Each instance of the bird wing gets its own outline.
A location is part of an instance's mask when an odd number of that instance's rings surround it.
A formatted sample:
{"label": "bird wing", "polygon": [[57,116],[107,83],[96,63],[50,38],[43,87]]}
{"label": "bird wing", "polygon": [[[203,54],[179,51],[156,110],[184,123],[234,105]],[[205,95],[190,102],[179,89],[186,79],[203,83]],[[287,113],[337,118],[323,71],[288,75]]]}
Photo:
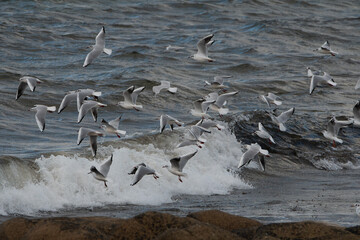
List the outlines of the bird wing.
{"label": "bird wing", "polygon": [[255,145],[250,145],[245,153],[241,156],[240,161],[238,167],[239,168],[243,167],[243,166],[251,161],[259,152],[259,148]]}
{"label": "bird wing", "polygon": [[58,113],[61,113],[70,103],[71,102],[77,99],[77,93],[73,92],[71,93],[67,93],[69,94],[65,95],[62,101],[58,110]]}
{"label": "bird wing", "polygon": [[327,40],[321,47],[321,49],[330,51],[330,44]]}
{"label": "bird wing", "polygon": [[198,54],[201,54],[205,56],[208,56],[207,51],[207,46],[209,45],[207,45],[211,40],[214,35],[215,34],[211,34],[199,40],[197,44]]}
{"label": "bird wing", "polygon": [[20,80],[19,86],[18,87],[16,96],[16,100],[22,95],[26,88],[28,84],[26,84],[28,83]]}
{"label": "bird wing", "polygon": [[38,79],[31,77],[26,77],[27,83],[31,91],[34,92],[37,84]]}
{"label": "bird wing", "polygon": [[284,112],[283,112],[277,117],[276,117],[279,123],[284,123],[294,114],[295,110],[295,108],[292,108],[288,110]]}
{"label": "bird wing", "polygon": [[97,102],[93,101],[83,101],[85,102],[81,105],[78,116],[78,123],[80,123],[88,111],[96,106],[97,106]]}
{"label": "bird wing", "polygon": [[45,118],[47,110],[47,107],[43,106],[45,107],[37,106],[37,111],[35,115],[35,118],[38,126],[41,132],[44,131],[45,127]]}
{"label": "bird wing", "polygon": [[140,87],[136,89],[135,89],[131,95],[132,103],[135,104],[136,104],[137,99],[139,94],[146,88],[144,87]]}
{"label": "bird wing", "polygon": [[100,46],[105,47],[105,29],[103,26],[102,28],[98,34],[95,39],[96,43],[96,46]]}
{"label": "bird wing", "polygon": [[140,166],[142,166],[146,167],[146,164],[145,163],[141,163],[132,168],[132,170],[127,174],[131,175],[135,174],[137,170]]}
{"label": "bird wing", "polygon": [[205,100],[209,101],[213,100],[216,101],[219,96],[220,95],[216,92],[211,92],[213,93],[210,93],[204,97],[205,99]]}
{"label": "bird wing", "polygon": [[353,114],[356,121],[360,121],[360,101],[358,101],[353,108]]}
{"label": "bird wing", "polygon": [[270,103],[268,101],[266,96],[264,95],[260,95],[260,99],[265,102],[268,106],[269,107],[270,107]]}
{"label": "bird wing", "polygon": [[118,129],[119,123],[121,119],[122,115],[120,116],[119,117],[114,119],[109,122],[109,126],[110,125],[116,129]]}
{"label": "bird wing", "polygon": [[124,101],[129,103],[132,104],[132,99],[131,95],[133,92],[135,88],[136,87],[132,86],[130,87],[124,91],[123,90]]}
{"label": "bird wing", "polygon": [[359,79],[356,84],[355,89],[356,90],[360,88],[360,79]]}
{"label": "bird wing", "polygon": [[184,167],[190,158],[191,159],[197,152],[197,150],[194,152],[180,157],[179,164],[179,170],[182,171]]}
{"label": "bird wing", "polygon": [[163,132],[165,128],[168,123],[168,119],[166,115],[161,115],[160,118],[160,133],[161,133]]}
{"label": "bird wing", "polygon": [[209,100],[211,101],[205,101],[201,103],[201,106],[202,112],[206,113],[210,105],[214,103],[215,101],[213,100]]}
{"label": "bird wing", "polygon": [[89,136],[90,138],[90,143],[92,154],[95,158],[97,150],[97,135],[93,135]]}
{"label": "bird wing", "polygon": [[312,94],[320,79],[318,75],[313,75],[311,78],[309,93],[310,94]]}
{"label": "bird wing", "polygon": [[206,100],[202,99],[199,99],[195,101],[194,100],[193,104],[196,111],[200,112],[204,111],[202,109],[202,103]]}
{"label": "bird wing", "polygon": [[98,47],[95,46],[90,53],[88,53],[84,62],[83,67],[87,67],[87,66],[92,63],[91,62],[101,54],[103,50]]}
{"label": "bird wing", "polygon": [[219,106],[217,107],[222,107],[224,105],[225,101],[226,101],[232,96],[233,96],[238,93],[237,90],[236,92],[232,92],[223,94],[219,96],[218,97],[215,103],[215,105]]}
{"label": "bird wing", "polygon": [[215,76],[214,79],[214,81],[212,81],[221,85],[223,84],[225,78],[230,78],[233,76]]}
{"label": "bird wing", "polygon": [[77,146],[78,145],[79,145],[88,134],[91,130],[87,128],[81,127],[78,132]]}
{"label": "bird wing", "polygon": [[98,112],[98,108],[97,107],[93,107],[92,109],[91,107],[91,111],[94,122],[98,121],[97,120]]}
{"label": "bird wing", "polygon": [[[112,154],[109,160],[104,163],[100,166],[100,171],[104,177],[107,177],[108,173],[110,169],[111,163],[112,165],[113,158],[113,154]],[[96,143],[96,138],[95,141]]]}
{"label": "bird wing", "polygon": [[170,160],[171,166],[171,168],[177,170],[177,171],[181,171],[180,168],[180,163],[179,165],[180,161],[181,158],[179,157],[175,157],[177,158],[173,158]]}

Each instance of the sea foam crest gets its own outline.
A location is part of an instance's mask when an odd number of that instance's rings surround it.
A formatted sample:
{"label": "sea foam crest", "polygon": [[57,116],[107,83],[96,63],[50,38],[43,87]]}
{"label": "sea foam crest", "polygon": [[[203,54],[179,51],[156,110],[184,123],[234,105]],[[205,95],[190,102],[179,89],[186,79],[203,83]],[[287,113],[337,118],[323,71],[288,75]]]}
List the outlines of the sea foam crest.
{"label": "sea foam crest", "polygon": [[[103,206],[109,204],[124,204],[157,205],[170,202],[172,196],[182,194],[196,194],[200,195],[223,194],[229,194],[233,188],[250,188],[251,186],[228,170],[236,167],[242,153],[240,145],[228,129],[220,131],[213,129],[211,134],[206,135],[207,141],[204,147],[188,162],[183,171],[187,173],[187,177],[183,177],[183,183],[179,182],[177,176],[170,174],[162,165],[169,164],[169,160],[173,157],[195,151],[197,147],[189,147],[177,149],[169,152],[155,147],[151,144],[134,146],[134,148],[124,147],[117,149],[111,147],[99,147],[101,153],[114,154],[113,163],[108,175],[109,181],[108,188],[105,188],[103,182],[97,181],[88,173],[91,166],[98,166],[108,159],[93,161],[83,157],[57,155],[59,156],[42,157],[34,160],[38,167],[37,177],[28,178],[27,182],[18,186],[7,184],[0,185],[0,215],[17,214],[34,215],[40,211],[55,211],[67,208]],[[156,170],[160,177],[157,181],[150,176],[145,176],[136,186],[130,186],[134,177],[128,174],[132,167],[141,162],[144,162]]]}

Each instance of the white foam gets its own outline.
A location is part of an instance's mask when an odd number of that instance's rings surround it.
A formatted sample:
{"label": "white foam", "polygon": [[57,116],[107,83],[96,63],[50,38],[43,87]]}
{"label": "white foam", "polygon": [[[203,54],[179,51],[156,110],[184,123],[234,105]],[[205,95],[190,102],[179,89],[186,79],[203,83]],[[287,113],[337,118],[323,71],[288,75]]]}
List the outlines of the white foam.
{"label": "white foam", "polygon": [[[102,182],[96,180],[88,173],[91,166],[98,166],[107,159],[92,161],[83,157],[62,155],[38,158],[35,161],[39,168],[38,177],[28,178],[27,182],[21,186],[9,185],[0,185],[0,215],[16,214],[35,215],[39,211],[55,211],[70,207],[86,207],[103,206],[109,204],[125,204],[158,205],[163,203],[172,202],[171,197],[180,194],[198,194],[202,195],[221,194],[229,194],[233,188],[248,188],[252,186],[244,183],[239,177],[232,174],[229,168],[236,168],[242,152],[240,146],[235,137],[227,130],[213,130],[213,134],[206,135],[207,141],[204,148],[200,150],[187,164],[183,170],[188,176],[183,178],[183,183],[179,182],[177,178],[161,166],[169,163],[169,159],[178,155],[191,152],[196,148],[185,148],[174,151],[166,151],[156,148],[152,145],[139,145],[134,148],[126,148],[114,149],[110,147],[99,147],[100,152],[107,155],[114,154],[114,159],[108,176],[110,180],[107,190]],[[145,176],[136,186],[130,186],[133,176],[127,174],[133,166],[143,161],[159,173],[160,177],[157,181],[150,176]]]}

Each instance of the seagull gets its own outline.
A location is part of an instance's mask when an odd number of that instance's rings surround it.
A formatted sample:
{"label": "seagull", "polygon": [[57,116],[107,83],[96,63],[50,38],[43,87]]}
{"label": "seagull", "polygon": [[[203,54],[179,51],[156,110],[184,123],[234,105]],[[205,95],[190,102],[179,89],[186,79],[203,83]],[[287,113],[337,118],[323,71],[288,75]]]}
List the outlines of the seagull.
{"label": "seagull", "polygon": [[126,109],[134,109],[137,111],[138,111],[144,107],[141,105],[136,105],[136,103],[138,96],[145,88],[146,87],[140,87],[136,89],[134,88],[136,87],[132,86],[127,89],[128,90],[123,91],[124,101],[119,102],[119,103],[117,104]]}
{"label": "seagull", "polygon": [[334,142],[343,143],[343,140],[338,138],[338,135],[340,128],[346,127],[354,122],[355,121],[351,119],[346,121],[340,121],[338,120],[334,117],[332,117],[328,123],[327,126],[327,130],[322,132],[324,137],[328,139],[333,141],[333,147],[336,147],[336,143]]}
{"label": "seagull", "polygon": [[44,105],[34,105],[36,106],[30,109],[32,111],[36,111],[35,118],[38,126],[41,132],[43,132],[45,128],[45,120],[46,112],[52,112],[56,111],[56,107],[54,106],[49,107]]}
{"label": "seagull", "polygon": [[358,101],[357,102],[353,108],[354,121],[354,125],[359,126],[360,126],[360,100]]}
{"label": "seagull", "polygon": [[113,50],[105,48],[105,27],[102,27],[102,28],[99,33],[95,38],[96,44],[92,46],[92,51],[89,53],[88,53],[84,62],[83,67],[87,67],[91,62],[103,52],[107,54],[107,55],[111,55],[112,51]]}
{"label": "seagull", "polygon": [[276,116],[271,113],[270,112],[270,116],[272,120],[274,123],[279,125],[280,132],[281,131],[286,131],[286,127],[285,127],[284,123],[288,121],[290,117],[294,114],[295,110],[295,108],[292,108],[288,110],[283,112],[278,116]]}
{"label": "seagull", "polygon": [[335,56],[337,53],[338,55],[338,53],[331,50],[329,41],[326,41],[320,48],[313,50],[323,54],[332,54],[330,55]]}
{"label": "seagull", "polygon": [[179,181],[182,182],[181,176],[186,176],[186,174],[182,172],[182,171],[184,167],[188,161],[190,159],[197,153],[197,149],[195,152],[179,157],[173,158],[170,160],[171,166],[166,165],[162,167],[165,168],[171,173],[178,176]]}
{"label": "seagull", "polygon": [[216,127],[219,130],[225,129],[225,127],[221,125],[216,123],[215,121],[208,119],[201,119],[197,124],[196,122],[196,126],[199,126],[203,128],[208,129],[212,127]]}
{"label": "seagull", "polygon": [[36,85],[41,83],[42,81],[37,78],[32,77],[28,76],[24,76],[19,79],[20,82],[17,91],[16,96],[16,100],[20,98],[20,97],[24,92],[26,88],[26,86],[29,86],[30,90],[33,92],[35,91]]}
{"label": "seagull", "polygon": [[269,107],[270,107],[270,103],[277,105],[277,106],[282,105],[282,102],[278,99],[280,99],[280,97],[270,92],[265,96],[266,95],[260,95],[260,99],[265,102],[268,106]]}
{"label": "seagull", "polygon": [[103,181],[106,188],[107,186],[106,182],[108,181],[106,178],[110,169],[111,163],[112,165],[113,158],[113,154],[112,154],[109,160],[104,163],[100,166],[100,170],[96,170],[98,169],[94,166],[91,166],[90,171],[88,174],[92,174],[92,175],[96,180]]}
{"label": "seagull", "polygon": [[71,102],[77,99],[77,91],[70,91],[68,92],[67,92],[62,101],[59,108],[58,109],[58,114],[60,114],[70,103]]}
{"label": "seagull", "polygon": [[110,134],[115,134],[119,137],[118,138],[122,137],[119,135],[126,135],[126,131],[120,130],[118,128],[121,117],[121,116],[109,122],[105,121],[107,120],[102,119],[101,124],[102,124],[101,127],[104,131]]}
{"label": "seagull", "polygon": [[164,130],[167,124],[169,124],[171,129],[172,130],[173,130],[174,124],[178,125],[179,127],[183,125],[184,123],[179,121],[176,119],[170,116],[165,114],[166,115],[161,115],[160,118],[160,132],[161,134]]}
{"label": "seagull", "polygon": [[139,182],[145,175],[153,175],[154,179],[156,180],[160,177],[156,174],[155,170],[147,166],[143,163],[140,163],[134,167],[130,173],[127,174],[131,175],[135,175],[133,183],[129,185],[133,186]]}
{"label": "seagull", "polygon": [[214,103],[210,105],[210,109],[211,109],[218,112],[220,115],[221,116],[226,114],[230,111],[228,110],[230,109],[222,107],[225,105],[229,98],[237,94],[238,92],[239,91],[233,92],[226,93],[219,95]]}
{"label": "seagull", "polygon": [[275,144],[275,142],[272,137],[266,130],[260,122],[259,121],[258,126],[259,130],[255,131],[255,132],[260,138],[267,139],[270,141],[268,142]]}
{"label": "seagull", "polygon": [[194,109],[191,109],[191,113],[192,115],[197,117],[206,118],[210,117],[207,113],[207,111],[210,105],[216,101],[212,100],[208,101],[202,98],[193,102],[194,106]]}
{"label": "seagull", "polygon": [[359,89],[360,87],[360,79],[359,79],[356,84],[355,86],[355,90]]}
{"label": "seagull", "polygon": [[78,134],[77,145],[81,145],[80,144],[86,136],[89,136],[90,138],[90,144],[93,157],[97,156],[96,155],[97,149],[97,137],[99,136],[103,136],[103,133],[92,129],[81,127],[78,132]]}
{"label": "seagull", "polygon": [[169,45],[166,47],[166,51],[168,51],[172,50],[177,51],[183,49],[184,49],[184,47],[176,46]]}
{"label": "seagull", "polygon": [[224,83],[224,79],[226,78],[230,78],[233,76],[215,76],[213,81],[211,83],[207,81],[205,81],[205,86],[209,86],[210,88],[217,89],[224,89],[228,87],[222,83]]}
{"label": "seagull", "polygon": [[[257,143],[253,143],[255,144],[248,145],[246,146],[247,150],[246,152],[242,154],[238,167],[238,168],[242,168],[244,165],[249,164],[251,160],[252,160],[260,153],[264,155],[269,156],[269,152],[266,150],[261,148],[261,146]],[[265,168],[265,164],[261,163],[264,162],[264,161],[260,159],[260,164],[264,170]]]}
{"label": "seagull", "polygon": [[168,81],[161,81],[161,85],[156,86],[155,85],[152,89],[155,94],[155,96],[160,93],[160,91],[163,89],[167,89],[170,93],[174,93],[173,94],[177,92],[177,88],[175,87],[170,87],[170,82]]}
{"label": "seagull", "polygon": [[360,204],[356,203],[356,204],[352,206],[356,207],[356,211],[355,209],[356,214],[360,217]]}
{"label": "seagull", "polygon": [[108,105],[104,104],[94,101],[90,100],[86,100],[81,106],[78,116],[78,122],[76,123],[80,123],[88,111],[91,110],[91,112],[95,123],[97,120],[98,108],[107,106]]}
{"label": "seagull", "polygon": [[200,148],[202,148],[201,144],[198,140],[194,139],[186,139],[186,140],[180,143],[176,146],[176,148],[180,148],[182,147],[195,145]]}
{"label": "seagull", "polygon": [[206,61],[211,62],[216,61],[208,57],[208,47],[212,45],[214,42],[214,40],[210,40],[213,38],[214,34],[212,34],[205,37],[198,41],[197,45],[197,49],[198,49],[197,53],[191,56],[192,59],[199,61],[204,62]]}
{"label": "seagull", "polygon": [[100,97],[102,93],[100,92],[98,92],[92,89],[79,89],[77,92],[77,108],[79,112],[82,104],[83,104],[84,100],[88,98],[88,97],[92,97],[96,100]]}
{"label": "seagull", "polygon": [[311,78],[309,93],[311,95],[316,87],[320,82],[322,83],[326,83],[330,85],[331,86],[335,86],[337,85],[333,78],[327,73],[325,71],[322,76],[320,75],[313,75]]}

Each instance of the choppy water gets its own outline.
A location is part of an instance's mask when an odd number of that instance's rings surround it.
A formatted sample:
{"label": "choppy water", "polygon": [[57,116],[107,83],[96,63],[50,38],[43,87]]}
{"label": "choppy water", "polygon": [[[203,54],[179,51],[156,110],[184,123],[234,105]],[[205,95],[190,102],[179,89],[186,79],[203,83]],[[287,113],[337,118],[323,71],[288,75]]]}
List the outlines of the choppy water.
{"label": "choppy water", "polygon": [[[104,214],[120,216],[130,216],[144,210],[155,209],[183,214],[191,210],[215,208],[268,221],[296,220],[313,218],[335,222],[345,225],[356,225],[358,220],[351,205],[357,202],[359,157],[360,129],[349,127],[340,134],[344,142],[335,148],[321,135],[331,115],[350,117],[358,95],[354,88],[359,76],[359,52],[360,2],[353,0],[330,4],[326,1],[239,1],[181,2],[143,1],[136,3],[122,3],[114,1],[65,1],[6,1],[0,3],[0,38],[1,42],[0,87],[1,100],[0,105],[0,214],[9,217],[19,214],[34,216]],[[206,145],[184,170],[189,174],[182,185],[162,167],[172,157],[192,149],[173,150],[186,132],[184,128],[158,135],[158,117],[165,112],[191,125],[198,119],[190,115],[193,101],[210,92],[204,85],[204,80],[210,81],[214,75],[232,75],[227,84],[239,93],[228,103],[231,113],[223,118],[210,114],[227,126],[227,130],[208,135]],[[121,140],[111,136],[101,139],[97,158],[91,158],[87,140],[79,146],[75,145],[79,126],[98,128],[89,115],[78,125],[75,103],[59,114],[47,114],[46,131],[41,133],[36,125],[33,112],[28,111],[34,104],[59,105],[66,91],[90,88],[103,92],[100,101],[109,105],[99,111],[99,118],[110,120],[123,113],[120,129],[126,129],[129,136]],[[280,110],[296,107],[295,114],[287,124],[288,132],[280,132],[264,112],[267,108],[257,97],[269,91],[276,93],[285,101]],[[255,164],[239,172],[236,168],[245,144],[258,142],[272,154],[265,174],[258,171]],[[312,96],[308,96],[309,80],[305,73],[308,66],[329,72],[338,84],[335,88],[318,87]],[[86,68],[82,68],[84,59],[102,26],[106,27],[106,46],[114,51],[111,56],[102,55]],[[91,165],[100,163],[113,152],[115,159],[109,175],[112,181],[108,190],[104,189],[101,182],[95,182],[87,172]],[[116,103],[122,100],[122,91],[132,85],[147,87],[138,100],[145,108],[139,112],[122,110]],[[159,171],[161,178],[157,182],[146,178],[133,188],[127,170],[139,162],[147,162]],[[196,51],[196,42],[202,37],[213,32],[215,41],[208,54],[217,61],[212,63],[197,63],[188,57]],[[19,101],[14,101],[19,78],[25,75],[35,76],[43,81],[33,93],[27,89]],[[164,92],[155,98],[150,89],[162,80],[168,80],[180,90],[174,95]],[[270,145],[253,135],[258,122],[262,122],[278,144]],[[317,54],[312,51],[327,40],[339,55],[334,57]],[[167,45],[186,47],[179,51],[164,51]],[[321,190],[329,194],[322,198],[316,198]],[[315,201],[314,210],[309,206]],[[323,182],[334,183],[323,186]],[[293,191],[294,185],[300,191]],[[321,207],[330,202],[331,206]]]}

